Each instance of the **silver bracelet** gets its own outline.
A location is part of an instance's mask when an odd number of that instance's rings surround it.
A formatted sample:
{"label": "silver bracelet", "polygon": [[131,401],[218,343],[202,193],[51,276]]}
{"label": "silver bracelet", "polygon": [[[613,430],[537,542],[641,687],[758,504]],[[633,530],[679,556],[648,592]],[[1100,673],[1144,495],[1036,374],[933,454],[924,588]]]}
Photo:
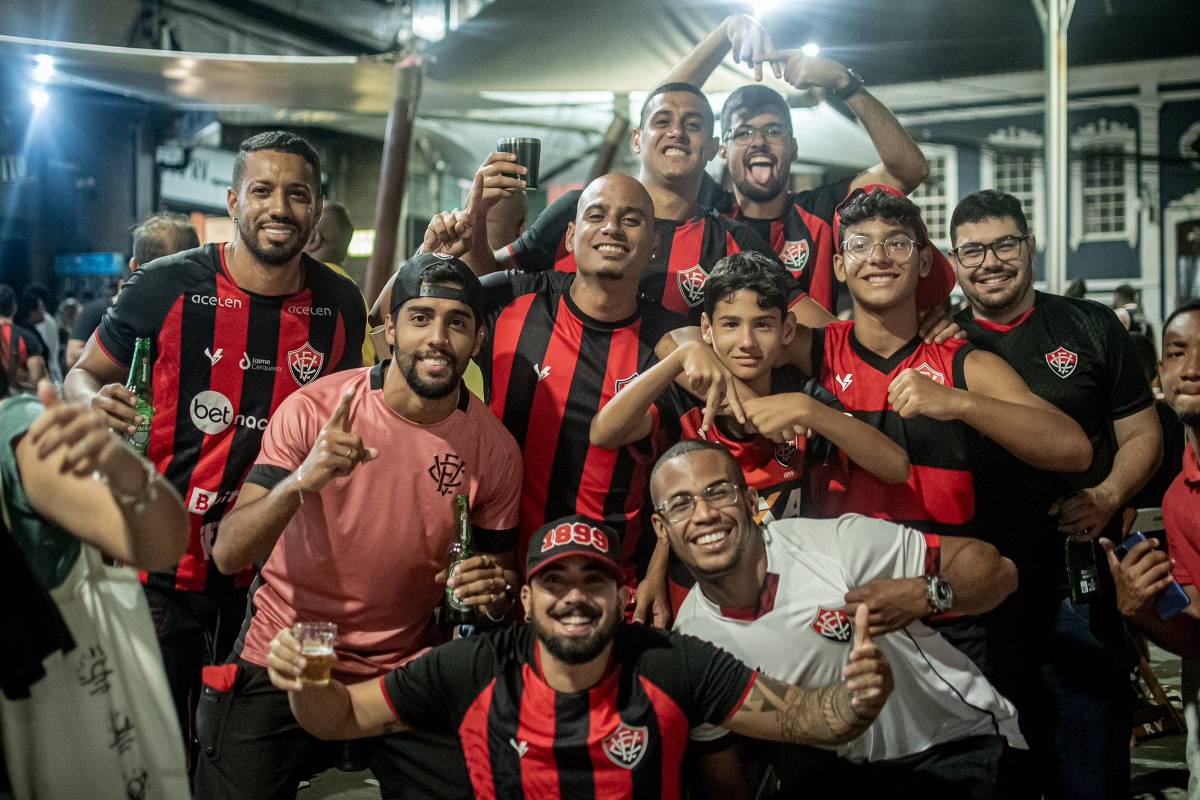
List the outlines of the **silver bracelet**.
{"label": "silver bracelet", "polygon": [[105,485],[123,512],[139,515],[144,511],[146,507],[157,499],[158,493],[157,481],[161,477],[152,463],[146,459],[139,459],[146,472],[146,480],[142,487],[135,492],[131,493],[122,492],[112,485],[106,476],[98,470],[93,472],[93,478],[99,481]]}
{"label": "silver bracelet", "polygon": [[502,622],[513,607],[515,603],[515,598],[516,592],[510,583],[506,582],[504,591],[504,595],[509,601],[507,607],[498,617],[494,617],[487,609],[486,604],[479,607],[486,618],[492,622],[497,623]]}

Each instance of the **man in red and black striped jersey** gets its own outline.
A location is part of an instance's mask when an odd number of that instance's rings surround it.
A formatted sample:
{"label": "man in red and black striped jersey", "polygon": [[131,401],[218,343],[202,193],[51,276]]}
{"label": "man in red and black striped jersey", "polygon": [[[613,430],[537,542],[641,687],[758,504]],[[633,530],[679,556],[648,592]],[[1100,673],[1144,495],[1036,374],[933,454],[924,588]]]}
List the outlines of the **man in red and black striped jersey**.
{"label": "man in red and black striped jersey", "polygon": [[[641,160],[638,178],[653,199],[657,245],[640,281],[641,293],[650,304],[689,317],[694,325],[699,318],[705,280],[716,261],[727,254],[751,250],[775,257],[768,243],[744,225],[701,206],[698,201],[706,164],[716,155],[718,144],[713,134],[715,119],[706,97],[693,85],[676,82],[659,84],[645,101],[639,126],[632,134],[632,148]],[[571,191],[544,210],[516,241],[493,254],[499,267],[517,267],[527,271],[561,270],[575,271],[575,259],[565,246],[567,226],[578,212],[579,192]],[[793,291],[793,307],[803,321],[814,324],[828,317],[804,300],[798,286]],[[492,174],[513,173],[508,159],[496,159],[491,165]],[[518,178],[508,178],[516,185],[523,185]]]}
{"label": "man in red and black striped jersey", "polygon": [[1130,776],[1127,744],[1132,711],[1127,687],[1128,653],[1107,570],[1100,569],[1100,596],[1087,604],[1072,603],[1067,595],[1064,562],[1064,533],[1084,542],[1102,535],[1116,542],[1121,538],[1120,510],[1154,473],[1161,457],[1162,432],[1136,346],[1111,309],[1094,302],[1045,294],[1033,290],[1036,243],[1018,199],[1002,192],[987,190],[965,197],[952,214],[951,228],[957,277],[970,306],[956,317],[976,347],[1001,356],[1038,396],[1075,420],[1092,443],[1094,458],[1074,475],[1054,475],[1037,463],[1023,463],[989,444],[978,462],[980,516],[988,524],[977,532],[1016,562],[1022,576],[1010,620],[997,620],[995,652],[1006,656],[996,681],[1018,705],[1048,797],[1110,797],[1127,795]]}
{"label": "man in red and black striped jersey", "polygon": [[[769,35],[750,16],[731,15],[671,69],[663,81],[680,81],[701,87],[731,49],[736,60],[754,67],[760,81],[764,64],[770,63],[776,75],[803,93],[817,86],[841,100],[860,120],[883,162],[853,177],[801,192],[788,191],[790,166],[798,154],[789,105],[779,93],[763,85],[745,85],[729,95],[721,111],[722,144],[719,153],[733,182],[735,202],[717,207],[736,221],[746,223],[767,242],[811,298],[832,314],[848,307],[850,302],[833,275],[832,259],[835,249],[833,230],[835,208],[851,190],[870,184],[884,183],[910,193],[924,181],[929,171],[925,157],[895,116],[863,87],[862,77],[837,62],[793,51],[777,52]],[[918,307],[928,309],[936,298]]]}
{"label": "man in red and black striped jersey", "polygon": [[[833,323],[818,331],[799,331],[792,349],[801,368],[815,376],[858,418],[872,425],[907,450],[912,467],[908,482],[889,485],[855,464],[846,461],[819,469],[816,503],[822,516],[858,513],[899,522],[926,532],[959,535],[971,534],[976,516],[972,457],[981,434],[1025,461],[1044,469],[1068,472],[1086,468],[1092,451],[1078,424],[1033,393],[1005,361],[958,339],[929,345],[918,336],[916,295],[918,284],[941,256],[933,251],[916,205],[895,190],[854,193],[840,209],[840,252],[833,261],[839,279],[847,284],[855,304],[855,321]],[[887,612],[902,625],[926,615],[926,599],[898,592],[895,585],[877,582],[859,590],[881,620]],[[972,617],[945,624],[938,630],[991,673],[981,625]]]}
{"label": "man in red and black striped jersey", "polygon": [[12,381],[20,387],[32,389],[47,372],[44,346],[39,336],[33,331],[14,323],[13,318],[17,308],[16,295],[12,288],[6,285],[0,284],[0,358]]}
{"label": "man in red and black striped jersey", "polygon": [[[791,365],[774,366],[795,333],[795,321],[787,312],[787,282],[781,265],[756,253],[739,253],[720,260],[705,285],[705,310],[701,318],[702,341],[685,343],[641,376],[602,409],[591,425],[592,443],[607,447],[620,447],[654,433],[665,448],[684,438],[717,442],[728,448],[743,473],[746,484],[758,491],[758,523],[802,515],[807,498],[807,463],[828,457],[830,442],[888,482],[903,482],[909,475],[908,457],[902,448],[875,429],[843,413],[832,394]],[[741,423],[732,411],[709,418],[719,399],[715,396],[702,400],[675,382],[689,373],[691,359],[717,361],[757,396],[744,402]],[[670,607],[657,603],[652,623],[665,628],[695,580],[661,538],[643,586],[643,597],[660,595],[661,581],[668,580]],[[811,429],[819,438],[796,434],[797,427]]]}
{"label": "man in red and black striped jersey", "polygon": [[323,689],[298,682],[304,661],[295,638],[285,629],[273,640],[268,660],[271,682],[288,691],[292,710],[301,725],[320,738],[347,739],[418,727],[453,731],[461,742],[475,796],[484,799],[680,798],[681,768],[689,730],[702,722],[720,724],[737,733],[757,738],[810,743],[850,742],[871,725],[892,689],[890,670],[867,633],[864,614],[841,681],[813,689],[800,689],[758,673],[723,651],[695,638],[623,623],[622,614],[630,593],[622,584],[619,534],[596,520],[575,516],[550,522],[531,540],[526,559],[527,583],[520,595],[530,624],[452,642],[379,679],[348,685],[333,681]]}
{"label": "man in red and black striped jersey", "polygon": [[238,231],[234,241],[190,250],[150,262],[132,275],[64,382],[67,399],[87,403],[107,414],[115,432],[133,431],[137,419],[130,394],[123,386],[137,337],[151,338],[154,413],[148,456],[181,494],[191,513],[191,540],[175,572],[143,576],[185,734],[189,730],[188,696],[198,694],[201,666],[226,657],[244,613],[244,588],[251,573],[229,578],[210,568],[211,551],[222,516],[231,506],[258,451],[270,415],[288,395],[325,374],[359,365],[365,325],[363,303],[354,284],[301,252],[321,211],[320,168],[317,152],[298,135],[272,131],[246,139],[238,152],[227,207]]}

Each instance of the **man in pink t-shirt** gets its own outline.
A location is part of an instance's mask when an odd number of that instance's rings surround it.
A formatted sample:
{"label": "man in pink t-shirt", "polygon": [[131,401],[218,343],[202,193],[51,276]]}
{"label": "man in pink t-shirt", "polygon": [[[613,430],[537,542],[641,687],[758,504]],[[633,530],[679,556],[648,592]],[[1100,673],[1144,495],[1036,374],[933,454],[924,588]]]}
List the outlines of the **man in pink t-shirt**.
{"label": "man in pink t-shirt", "polygon": [[[468,495],[477,556],[465,561],[452,585],[461,598],[499,621],[514,600],[516,531],[522,472],[517,444],[486,406],[463,387],[460,377],[481,343],[481,287],[472,272],[459,260],[424,254],[403,264],[394,283],[387,332],[395,357],[376,366],[333,374],[297,391],[281,404],[266,428],[261,451],[232,512],[226,518],[212,558],[223,573],[263,563],[252,591],[252,606],[230,663],[206,673],[198,729],[202,752],[195,785],[196,798],[293,798],[299,780],[313,767],[313,739],[293,721],[285,694],[271,687],[265,669],[271,637],[298,621],[328,621],[338,625],[336,678],[355,681],[388,673],[441,641],[432,614],[445,590],[435,577],[445,569],[448,549],[455,535],[454,495]],[[470,790],[454,740],[396,734],[371,740],[369,762],[387,797],[467,797]]]}

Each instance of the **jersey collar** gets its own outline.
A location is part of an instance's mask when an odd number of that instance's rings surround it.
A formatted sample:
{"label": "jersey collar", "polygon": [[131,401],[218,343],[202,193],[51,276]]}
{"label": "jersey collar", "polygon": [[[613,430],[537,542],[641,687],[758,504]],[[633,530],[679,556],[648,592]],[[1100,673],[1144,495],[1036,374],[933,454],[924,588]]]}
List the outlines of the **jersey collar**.
{"label": "jersey collar", "polygon": [[1200,483],[1200,461],[1197,456],[1195,448],[1191,442],[1185,441],[1184,453],[1182,461],[1182,473],[1185,481],[1194,487]]}
{"label": "jersey collar", "polygon": [[972,316],[975,322],[982,328],[989,331],[1005,334],[1026,322],[1036,310],[1036,305],[1031,307],[1009,323],[998,323],[975,316],[972,310]]}
{"label": "jersey collar", "polygon": [[919,334],[915,336],[892,355],[885,358],[871,350],[861,343],[857,337],[854,327],[850,328],[850,342],[852,350],[856,355],[871,367],[884,374],[890,374],[895,368],[916,351],[923,341]]}

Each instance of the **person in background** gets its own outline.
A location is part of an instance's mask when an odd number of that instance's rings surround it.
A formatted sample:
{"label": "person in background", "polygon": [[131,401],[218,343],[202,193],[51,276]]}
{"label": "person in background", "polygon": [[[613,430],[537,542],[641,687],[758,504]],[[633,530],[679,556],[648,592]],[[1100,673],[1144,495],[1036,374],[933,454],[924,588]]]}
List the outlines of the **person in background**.
{"label": "person in background", "polygon": [[[350,243],[353,236],[353,225],[348,212],[344,205],[334,201],[326,201],[321,216],[315,227],[305,250],[313,258],[324,263],[339,275],[354,280],[342,265],[347,257]],[[370,334],[368,325],[362,348],[363,364],[372,366],[376,361],[376,353]]]}
{"label": "person in background", "polygon": [[96,330],[109,307],[113,305],[120,290],[131,274],[140,267],[156,259],[200,246],[200,241],[196,230],[190,219],[184,215],[158,211],[134,226],[132,233],[132,255],[128,263],[128,273],[116,280],[111,294],[96,298],[85,303],[71,329],[66,351],[67,369],[73,368],[78,361],[86,342]]}
{"label": "person in background", "polygon": [[0,361],[8,372],[10,385],[19,390],[31,391],[40,379],[47,375],[45,351],[38,334],[14,322],[17,309],[16,295],[11,287],[0,283]]}
{"label": "person in background", "polygon": [[23,293],[17,318],[20,324],[38,335],[45,350],[45,357],[49,376],[56,384],[61,383],[63,375],[59,368],[60,346],[58,325],[51,311],[52,299],[48,289],[39,285],[31,285]]}
{"label": "person in background", "polygon": [[[105,585],[128,583],[136,590],[136,576],[130,571],[103,566],[99,554],[136,568],[159,570],[175,565],[187,542],[187,515],[178,494],[149,464],[109,433],[105,416],[84,406],[61,403],[52,384],[42,381],[36,394],[9,397],[0,402],[0,577],[4,597],[2,617],[8,640],[0,669],[0,715],[5,763],[0,775],[0,795],[6,787],[17,800],[63,797],[166,800],[188,796],[186,766],[177,724],[145,600],[137,590],[138,604],[114,617],[105,602]],[[118,658],[114,632],[145,655],[139,659]],[[9,393],[8,375],[0,364],[0,398]],[[160,740],[136,740],[163,731],[169,733]],[[118,730],[121,747],[108,745]],[[119,618],[121,631],[111,630]]]}
{"label": "person in background", "polygon": [[82,303],[74,297],[66,297],[59,304],[55,313],[60,344],[58,352],[59,365],[61,373],[64,377],[69,368],[67,361],[67,351],[71,332],[82,308]]}
{"label": "person in background", "polygon": [[1063,293],[1064,297],[1080,299],[1086,299],[1088,291],[1086,280],[1082,278],[1076,278],[1069,283],[1066,289]]}

